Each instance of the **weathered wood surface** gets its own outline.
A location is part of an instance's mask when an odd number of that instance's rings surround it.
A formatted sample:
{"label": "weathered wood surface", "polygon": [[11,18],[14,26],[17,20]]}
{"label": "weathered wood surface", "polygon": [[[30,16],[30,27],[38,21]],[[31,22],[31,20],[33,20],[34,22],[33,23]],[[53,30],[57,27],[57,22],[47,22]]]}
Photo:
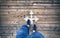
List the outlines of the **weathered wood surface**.
{"label": "weathered wood surface", "polygon": [[[30,16],[29,13],[30,11],[28,10],[33,10],[34,13],[33,16],[37,16],[39,19],[36,23],[38,27],[38,31],[42,33],[45,37],[46,38],[60,38],[60,3],[59,5],[60,1],[55,1],[57,0],[52,1],[52,0],[51,1],[45,0],[40,0],[41,1],[39,2],[39,0],[28,1],[27,2],[25,1],[18,1],[14,0],[16,1],[12,0],[13,1],[9,0],[10,1],[6,0],[5,1],[1,0],[0,2],[0,38],[15,38],[16,32],[22,24],[26,24],[26,23],[23,18],[27,17],[25,16]],[[35,3],[38,2],[40,3]]]}

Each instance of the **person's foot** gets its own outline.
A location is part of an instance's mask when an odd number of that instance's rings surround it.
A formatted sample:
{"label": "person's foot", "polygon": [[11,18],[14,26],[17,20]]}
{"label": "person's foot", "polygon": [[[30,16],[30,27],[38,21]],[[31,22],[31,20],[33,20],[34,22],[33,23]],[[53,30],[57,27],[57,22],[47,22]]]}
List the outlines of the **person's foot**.
{"label": "person's foot", "polygon": [[37,29],[37,27],[34,23],[33,27],[33,31],[34,33]]}
{"label": "person's foot", "polygon": [[31,23],[31,22],[28,18],[27,22],[27,26],[30,27]]}
{"label": "person's foot", "polygon": [[31,22],[28,18],[27,23],[28,26],[29,24],[30,26]]}

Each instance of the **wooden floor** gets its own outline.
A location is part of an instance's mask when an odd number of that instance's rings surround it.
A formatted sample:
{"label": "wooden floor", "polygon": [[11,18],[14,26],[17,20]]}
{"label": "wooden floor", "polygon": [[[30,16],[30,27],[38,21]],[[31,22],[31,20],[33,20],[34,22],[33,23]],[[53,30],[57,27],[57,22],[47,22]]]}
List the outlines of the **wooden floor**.
{"label": "wooden floor", "polygon": [[26,0],[25,2],[24,0],[22,1],[17,0],[19,1],[14,0],[16,1],[12,0],[11,2],[11,0],[7,1],[9,0],[5,1],[7,0],[3,1],[4,0],[0,1],[0,38],[15,38],[16,36],[16,32],[20,27],[21,25],[26,24],[26,20],[25,22],[24,19],[26,16],[30,17],[30,13],[29,15],[30,11],[31,10],[32,10],[34,14],[32,15],[35,16],[36,16],[40,19],[36,22],[34,22],[37,26],[38,27],[38,31],[43,34],[45,38],[60,38],[60,1],[55,0],[55,1],[50,0],[52,1],[45,0],[44,2],[44,0],[40,0],[39,2],[39,0],[35,0],[31,1],[32,0],[28,1]]}

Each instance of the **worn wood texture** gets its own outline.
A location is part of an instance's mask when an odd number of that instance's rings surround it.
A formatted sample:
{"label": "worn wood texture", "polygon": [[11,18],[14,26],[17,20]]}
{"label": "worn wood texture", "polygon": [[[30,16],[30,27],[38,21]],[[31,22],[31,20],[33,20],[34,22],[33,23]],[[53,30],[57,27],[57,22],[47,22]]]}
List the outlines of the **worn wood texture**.
{"label": "worn wood texture", "polygon": [[[33,14],[34,12],[33,16],[36,16],[40,19],[36,22],[35,22],[38,28],[38,31],[42,33],[43,34],[45,38],[60,38],[60,2],[59,4],[60,1],[54,0],[49,0],[51,1],[47,0],[35,0],[31,1],[33,0],[29,0],[23,1],[25,0],[21,1],[23,0],[18,1],[20,0],[3,0],[5,1],[1,0],[0,1],[0,38],[15,38],[16,36],[16,32],[20,27],[21,25],[26,24],[26,21],[24,21],[24,18],[27,16],[31,17],[30,16],[29,14],[30,10],[33,10]],[[38,2],[38,3],[37,4],[37,2]]]}

